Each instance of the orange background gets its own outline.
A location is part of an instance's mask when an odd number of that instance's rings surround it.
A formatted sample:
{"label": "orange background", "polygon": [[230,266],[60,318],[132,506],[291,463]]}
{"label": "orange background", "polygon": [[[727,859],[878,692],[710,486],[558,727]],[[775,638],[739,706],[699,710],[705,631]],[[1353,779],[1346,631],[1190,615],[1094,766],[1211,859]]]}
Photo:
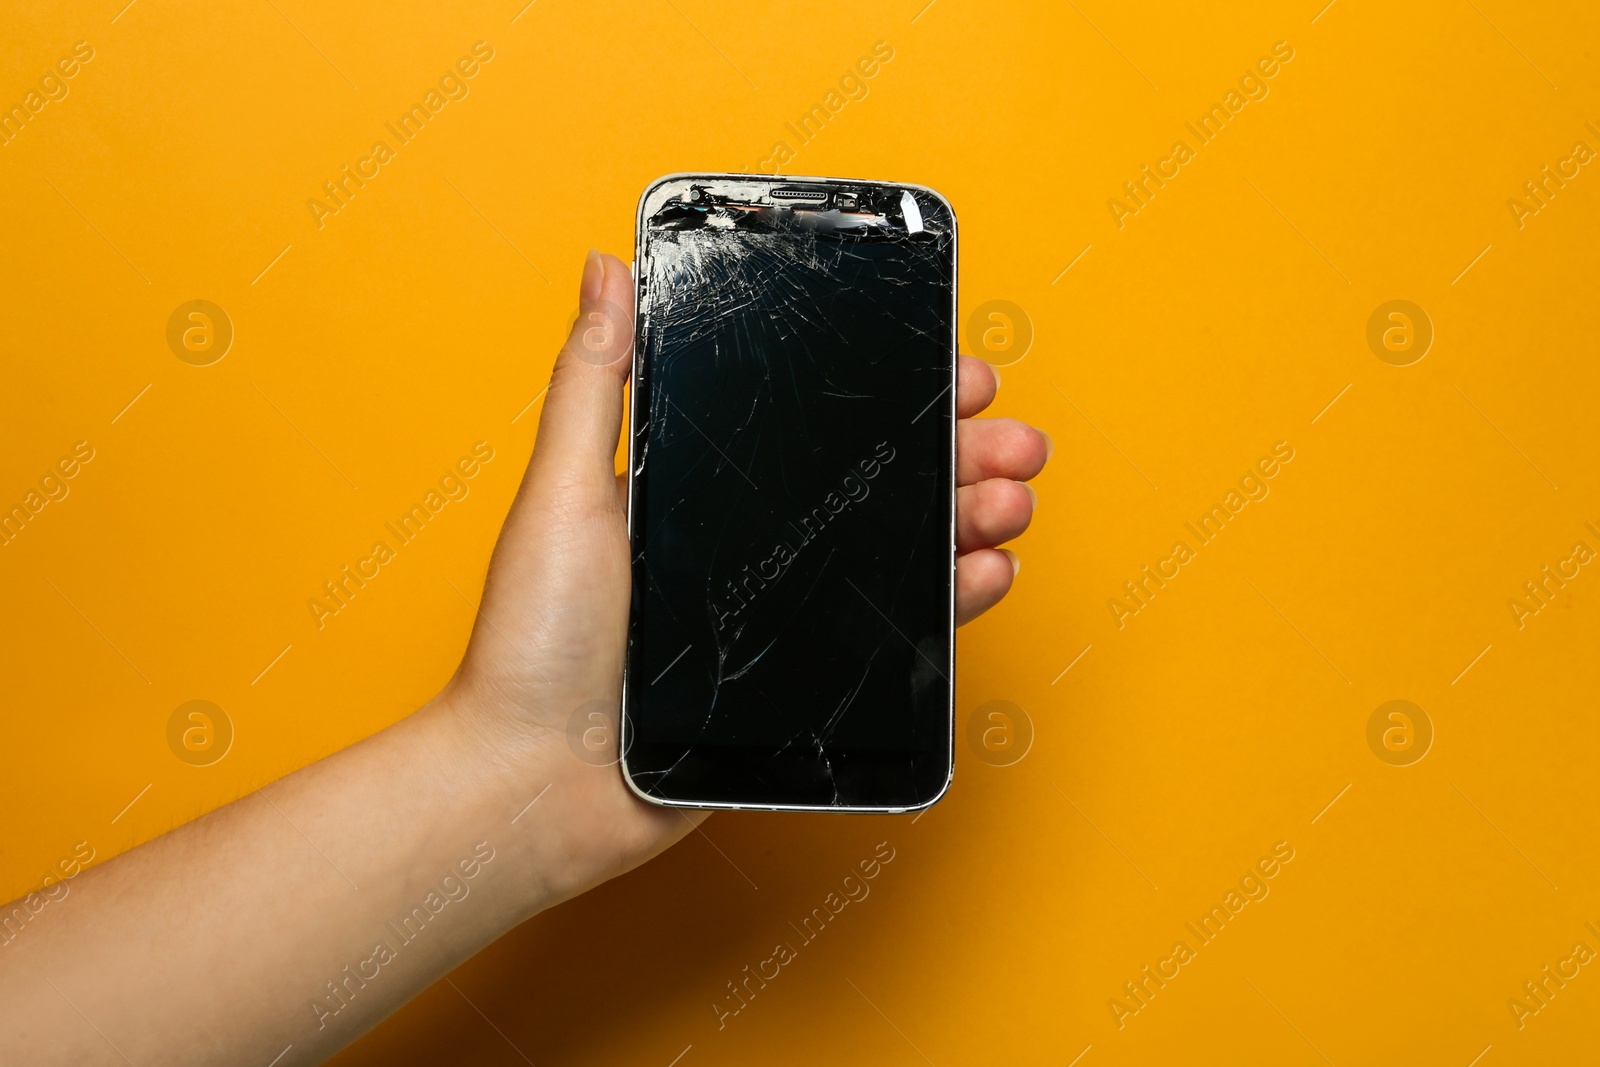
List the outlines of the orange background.
{"label": "orange background", "polygon": [[[1004,10],[960,0],[760,6],[661,0],[606,9],[551,0],[451,5],[109,2],[10,5],[0,49],[0,102],[19,102],[78,40],[95,55],[0,153],[4,224],[0,505],[17,504],[82,439],[96,455],[0,554],[7,745],[0,749],[0,896],[20,895],[84,840],[104,859],[392,723],[431,697],[459,659],[494,536],[520,474],[588,246],[630,254],[637,194],[665,171],[757,168],[785,140],[789,173],[912,180],[943,191],[960,214],[962,316],[988,300],[1012,300],[1032,319],[1034,346],[1007,368],[996,411],[1042,425],[1057,444],[1014,594],[960,638],[956,785],[920,819],[722,813],[659,861],[522,926],[454,976],[484,1016],[441,983],[341,1057],[339,1063],[940,1063],[1551,1063],[1600,1041],[1600,972],[1588,965],[1522,1027],[1506,1003],[1583,941],[1600,951],[1595,758],[1600,576],[1589,564],[1521,627],[1507,602],[1583,542],[1600,550],[1594,343],[1600,177],[1589,164],[1522,224],[1506,203],[1581,140],[1600,150],[1593,5],[1276,3],[1181,13],[1092,1]],[[498,450],[470,490],[320,632],[305,603],[480,439]],[[320,229],[308,206],[479,41],[495,49],[470,86]],[[871,888],[720,1031],[711,1005],[884,840],[896,851]],[[1107,1003],[1176,941],[1280,840],[1294,860],[1122,1028]],[[1120,630],[1108,605],[1281,440],[1295,459]],[[1157,160],[1279,40],[1294,59],[1120,229],[1106,203]],[[167,717],[195,698],[217,703],[236,729],[231,751],[209,767],[187,766],[167,747]],[[225,308],[237,335],[221,362],[192,367],[167,347],[168,315],[197,297]],[[1392,298],[1424,308],[1435,337],[1421,361],[1393,367],[1368,348],[1368,316]],[[995,699],[1020,707],[1037,735],[1020,763],[994,767],[966,743],[968,716]],[[1435,735],[1422,761],[1394,767],[1366,739],[1373,710],[1395,698],[1420,706]],[[882,40],[894,55],[807,145],[787,129]]]}

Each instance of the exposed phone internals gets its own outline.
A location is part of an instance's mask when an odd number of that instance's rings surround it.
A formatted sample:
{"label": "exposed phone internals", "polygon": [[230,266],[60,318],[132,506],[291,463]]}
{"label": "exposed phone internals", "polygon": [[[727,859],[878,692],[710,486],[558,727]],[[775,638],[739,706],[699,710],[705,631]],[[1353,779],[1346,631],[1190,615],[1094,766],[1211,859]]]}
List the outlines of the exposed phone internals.
{"label": "exposed phone internals", "polygon": [[949,786],[953,754],[956,231],[954,213],[942,196],[920,186],[864,181],[688,174],[662,178],[644,192],[638,218],[636,331],[630,434],[629,518],[633,582],[621,733],[623,774],[638,795],[658,803],[686,806],[901,812],[934,803]]}

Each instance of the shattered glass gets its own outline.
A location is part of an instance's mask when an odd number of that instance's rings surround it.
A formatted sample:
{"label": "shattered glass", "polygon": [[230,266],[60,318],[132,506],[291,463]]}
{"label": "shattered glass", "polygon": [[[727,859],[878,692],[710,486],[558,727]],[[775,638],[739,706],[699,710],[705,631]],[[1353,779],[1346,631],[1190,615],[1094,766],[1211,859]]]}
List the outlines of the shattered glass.
{"label": "shattered glass", "polygon": [[635,559],[624,714],[624,766],[635,788],[654,800],[693,805],[884,810],[912,808],[937,800],[949,782],[952,754],[954,532],[953,528],[955,220],[946,202],[928,190],[876,183],[681,176],[657,182],[641,201],[638,323],[632,424],[630,528]]}

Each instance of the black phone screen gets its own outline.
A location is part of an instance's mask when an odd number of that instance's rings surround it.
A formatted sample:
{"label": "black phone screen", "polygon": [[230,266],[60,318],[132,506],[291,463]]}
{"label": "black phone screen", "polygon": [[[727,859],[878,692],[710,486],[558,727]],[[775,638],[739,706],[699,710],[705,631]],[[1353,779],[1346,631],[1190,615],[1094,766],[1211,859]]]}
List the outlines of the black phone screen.
{"label": "black phone screen", "polygon": [[630,532],[634,561],[623,731],[624,769],[637,790],[654,799],[681,804],[862,809],[910,808],[933,802],[948,785],[952,759],[955,357],[955,219],[946,201],[926,189],[872,183],[780,181],[709,175],[663,179],[641,201],[631,457]]}

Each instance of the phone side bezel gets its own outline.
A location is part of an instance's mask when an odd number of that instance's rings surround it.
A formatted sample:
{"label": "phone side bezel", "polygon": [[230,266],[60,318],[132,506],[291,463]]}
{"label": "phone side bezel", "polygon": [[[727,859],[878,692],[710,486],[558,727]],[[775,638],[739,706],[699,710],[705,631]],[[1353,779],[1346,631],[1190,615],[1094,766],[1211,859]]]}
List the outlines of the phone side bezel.
{"label": "phone side bezel", "polygon": [[923,192],[942,203],[950,215],[952,271],[950,322],[951,380],[947,391],[950,432],[948,541],[949,547],[949,658],[946,666],[949,685],[947,748],[947,774],[939,791],[928,800],[910,805],[822,805],[738,803],[719,801],[666,800],[643,791],[634,781],[627,764],[627,721],[630,652],[625,649],[621,698],[618,710],[618,767],[627,788],[638,798],[657,807],[684,809],[899,814],[924,811],[943,798],[953,784],[955,731],[954,710],[956,687],[955,559],[956,435],[959,362],[959,226],[953,204],[935,189],[914,183],[799,176],[763,176],[738,173],[680,172],[661,176],[646,187],[640,197],[636,215],[635,251],[632,269],[634,284],[634,336],[628,426],[627,526],[630,550],[630,586],[632,581],[636,457],[644,351],[639,276],[642,269],[646,236],[645,206],[654,191],[666,183],[698,180],[786,185],[790,184],[867,186]]}

